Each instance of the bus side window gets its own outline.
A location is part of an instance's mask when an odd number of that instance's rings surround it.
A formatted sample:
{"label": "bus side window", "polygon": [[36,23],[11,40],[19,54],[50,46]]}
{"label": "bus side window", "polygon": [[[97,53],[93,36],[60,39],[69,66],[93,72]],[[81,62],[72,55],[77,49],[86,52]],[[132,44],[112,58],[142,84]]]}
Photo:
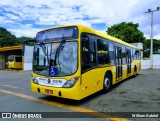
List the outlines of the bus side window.
{"label": "bus side window", "polygon": [[96,66],[97,62],[96,64],[96,44],[93,38],[89,38],[89,35],[85,34],[84,34],[80,37],[82,37],[81,42],[82,40],[81,44],[82,44],[81,48],[82,52],[81,54],[82,60],[82,71],[84,71],[95,66]]}
{"label": "bus side window", "polygon": [[109,51],[110,61],[111,65],[114,65],[115,64],[114,57],[114,47],[113,43],[109,42]]}
{"label": "bus side window", "polygon": [[97,42],[97,46],[98,60],[98,64],[109,64],[110,63],[109,56],[108,46],[108,42],[107,42],[104,40],[98,39]]}
{"label": "bus side window", "polygon": [[139,59],[141,59],[141,51],[139,51]]}
{"label": "bus side window", "polygon": [[16,57],[16,62],[22,62],[22,57]]}
{"label": "bus side window", "polygon": [[140,51],[136,50],[135,53],[135,57],[137,60],[141,58],[139,58],[140,56]]}
{"label": "bus side window", "polygon": [[136,60],[136,53],[135,55],[136,50],[134,48],[133,51],[133,60]]}
{"label": "bus side window", "polygon": [[96,65],[96,44],[94,40],[91,40],[90,43],[90,52],[89,53],[91,62],[90,63],[90,64],[95,65]]}
{"label": "bus side window", "polygon": [[82,39],[82,64],[89,64],[89,38],[87,36],[83,36]]}
{"label": "bus side window", "polygon": [[122,48],[122,64],[126,64],[126,49],[123,45]]}

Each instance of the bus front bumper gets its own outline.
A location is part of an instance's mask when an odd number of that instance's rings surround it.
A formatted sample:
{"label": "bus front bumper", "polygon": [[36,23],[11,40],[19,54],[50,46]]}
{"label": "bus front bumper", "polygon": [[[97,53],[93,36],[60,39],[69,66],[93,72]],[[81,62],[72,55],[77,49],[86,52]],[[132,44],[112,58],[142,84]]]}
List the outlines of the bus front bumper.
{"label": "bus front bumper", "polygon": [[40,93],[41,94],[49,95],[58,97],[71,99],[78,100],[82,99],[82,98],[79,93],[80,86],[74,86],[71,88],[63,88],[48,86],[41,85],[33,83],[32,79],[31,81],[31,88],[32,92]]}

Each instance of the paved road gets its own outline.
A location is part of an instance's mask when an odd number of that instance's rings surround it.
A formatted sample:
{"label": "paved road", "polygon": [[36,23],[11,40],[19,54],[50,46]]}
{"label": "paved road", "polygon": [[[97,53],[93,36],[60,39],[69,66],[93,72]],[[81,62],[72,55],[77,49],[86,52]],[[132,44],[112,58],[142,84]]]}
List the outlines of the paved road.
{"label": "paved road", "polygon": [[[160,82],[160,70],[143,70],[136,76],[138,77],[128,79],[121,83],[113,87],[113,89],[107,94],[101,94],[100,92],[93,95],[81,101],[76,101],[64,99],[48,96],[38,94],[30,92],[30,83],[31,73],[30,71],[26,72],[0,72],[0,112],[61,112],[61,113],[51,115],[59,115],[57,116],[62,118],[47,118],[47,120],[54,120],[59,121],[61,120],[70,121],[74,120],[79,121],[96,121],[111,120],[115,120],[119,121],[123,118],[114,118],[108,117],[108,114],[103,115],[102,113],[95,113],[98,112],[155,112],[160,112],[160,86],[159,88]],[[81,117],[82,113],[75,113],[72,112],[93,112],[90,114],[84,113],[84,117],[87,115],[93,118],[79,118],[77,117]],[[149,121],[159,121],[160,119],[147,118],[143,118],[143,120]],[[142,120],[138,118],[132,118],[133,121],[138,121]],[[76,118],[66,118],[67,116],[72,117],[72,113]],[[119,114],[115,115],[119,117],[128,113],[121,115]],[[66,114],[62,112],[71,112],[71,113]],[[100,117],[107,117],[108,118],[97,118]],[[63,119],[62,116],[66,116]]]}

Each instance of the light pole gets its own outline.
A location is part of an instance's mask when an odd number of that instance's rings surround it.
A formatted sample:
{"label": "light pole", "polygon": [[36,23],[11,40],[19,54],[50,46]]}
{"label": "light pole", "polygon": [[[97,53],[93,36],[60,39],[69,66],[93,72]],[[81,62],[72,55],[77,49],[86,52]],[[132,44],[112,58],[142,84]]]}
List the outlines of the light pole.
{"label": "light pole", "polygon": [[158,8],[155,10],[148,9],[148,11],[144,13],[151,13],[151,35],[150,38],[151,36],[151,40],[150,53],[150,68],[153,69],[153,13],[160,10],[160,7],[156,7]]}

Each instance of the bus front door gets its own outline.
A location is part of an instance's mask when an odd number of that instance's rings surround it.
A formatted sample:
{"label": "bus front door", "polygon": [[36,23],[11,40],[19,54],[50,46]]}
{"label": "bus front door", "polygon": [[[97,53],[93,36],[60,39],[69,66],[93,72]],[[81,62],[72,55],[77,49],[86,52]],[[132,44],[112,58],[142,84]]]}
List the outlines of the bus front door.
{"label": "bus front door", "polygon": [[131,72],[131,50],[127,49],[126,51],[126,55],[127,65],[127,76],[130,76]]}
{"label": "bus front door", "polygon": [[122,51],[121,47],[115,47],[115,56],[116,60],[115,58],[116,62],[116,77],[117,81],[118,81],[122,79],[122,58],[121,54],[122,56]]}

